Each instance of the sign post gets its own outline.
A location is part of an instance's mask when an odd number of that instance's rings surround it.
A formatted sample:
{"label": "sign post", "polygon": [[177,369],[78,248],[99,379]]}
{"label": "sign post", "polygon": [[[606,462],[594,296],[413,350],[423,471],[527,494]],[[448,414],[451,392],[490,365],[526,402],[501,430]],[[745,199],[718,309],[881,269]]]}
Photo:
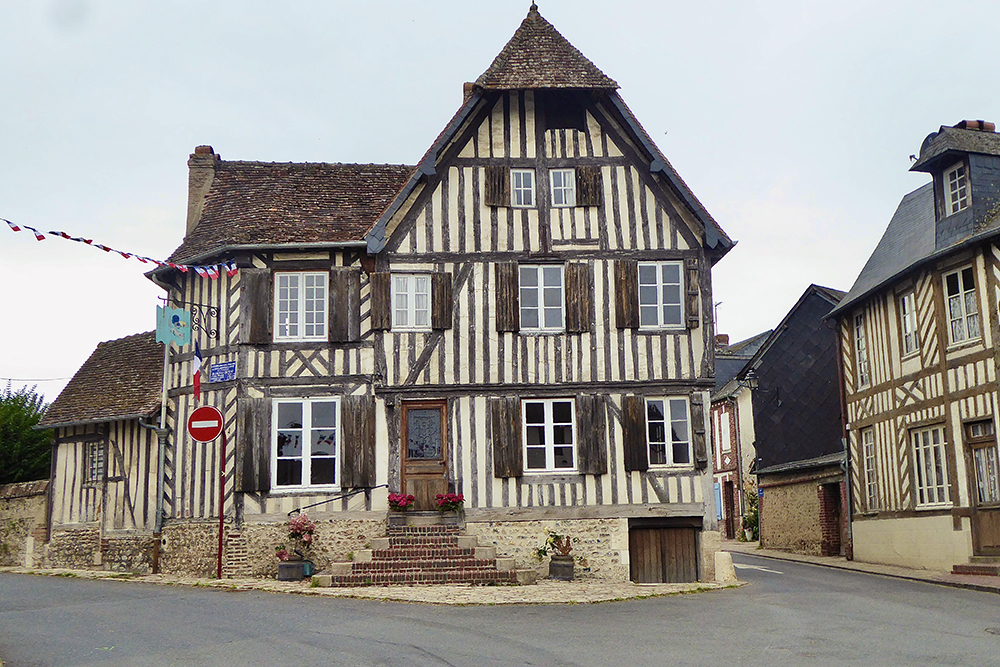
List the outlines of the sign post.
{"label": "sign post", "polygon": [[220,411],[212,406],[201,406],[192,412],[188,420],[188,431],[191,437],[197,442],[205,443],[213,441],[221,434],[222,438],[222,445],[220,463],[220,478],[219,517],[217,568],[217,578],[221,580],[222,566],[224,519],[225,478],[226,451],[227,445],[224,429],[224,418]]}

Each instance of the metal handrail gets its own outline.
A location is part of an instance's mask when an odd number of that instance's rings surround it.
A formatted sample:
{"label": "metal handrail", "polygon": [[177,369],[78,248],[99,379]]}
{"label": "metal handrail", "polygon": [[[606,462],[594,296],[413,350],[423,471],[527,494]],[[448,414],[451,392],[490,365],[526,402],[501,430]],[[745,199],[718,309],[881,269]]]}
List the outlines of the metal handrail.
{"label": "metal handrail", "polygon": [[341,494],[332,498],[321,501],[299,508],[294,509],[287,513],[287,516],[291,517],[299,513],[303,510],[307,509],[353,496],[366,491],[370,491],[378,488],[387,487],[389,486],[386,484],[382,484],[372,487],[365,487],[359,488],[347,493]]}

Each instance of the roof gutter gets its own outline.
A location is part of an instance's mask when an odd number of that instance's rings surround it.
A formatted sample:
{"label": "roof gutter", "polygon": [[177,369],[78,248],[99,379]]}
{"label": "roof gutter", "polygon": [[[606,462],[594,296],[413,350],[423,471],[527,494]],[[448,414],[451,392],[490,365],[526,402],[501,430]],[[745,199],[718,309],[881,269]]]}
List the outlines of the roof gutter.
{"label": "roof gutter", "polygon": [[462,107],[429,151],[391,203],[384,211],[366,236],[368,254],[375,255],[386,246],[385,230],[389,220],[396,214],[420,182],[425,176],[433,176],[436,172],[436,164],[440,150],[451,140],[458,129],[465,121],[483,97],[485,92],[477,87],[465,102]]}
{"label": "roof gutter", "polygon": [[116,416],[86,420],[52,424],[38,425],[31,427],[35,430],[45,430],[69,427],[113,422],[114,421],[122,421],[135,419],[140,420],[148,417],[156,413],[159,409],[159,406],[157,409],[145,414],[136,414]]}

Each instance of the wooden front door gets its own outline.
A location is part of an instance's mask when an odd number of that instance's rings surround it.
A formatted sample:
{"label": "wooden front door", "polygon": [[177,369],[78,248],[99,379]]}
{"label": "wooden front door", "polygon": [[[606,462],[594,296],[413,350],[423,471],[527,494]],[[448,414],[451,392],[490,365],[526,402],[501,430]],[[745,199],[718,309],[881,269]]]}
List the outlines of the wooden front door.
{"label": "wooden front door", "polygon": [[402,492],[415,496],[416,509],[427,510],[436,509],[436,495],[448,493],[447,436],[447,403],[442,401],[403,402],[402,411],[402,433],[401,480]]}
{"label": "wooden front door", "polygon": [[973,547],[975,555],[1000,556],[1000,459],[992,420],[965,424],[965,432],[972,478],[972,494],[973,498],[972,519]]}
{"label": "wooden front door", "polygon": [[641,524],[630,526],[629,537],[630,579],[636,583],[682,583],[698,581],[698,565],[697,528],[684,526],[670,527],[646,526]]}

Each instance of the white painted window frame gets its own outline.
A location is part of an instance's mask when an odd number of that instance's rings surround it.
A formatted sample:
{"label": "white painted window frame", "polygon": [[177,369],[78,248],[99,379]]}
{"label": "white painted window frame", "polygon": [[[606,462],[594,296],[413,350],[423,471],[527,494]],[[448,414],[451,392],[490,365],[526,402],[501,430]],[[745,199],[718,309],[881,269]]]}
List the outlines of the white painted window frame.
{"label": "white painted window frame", "polygon": [[[541,264],[537,265],[518,265],[520,332],[558,332],[565,331],[566,310],[565,305],[566,296],[565,291],[565,266],[561,264]],[[559,289],[559,305],[546,305],[545,298],[547,294],[546,290],[554,290]],[[557,307],[559,314],[559,323],[554,325],[547,325],[545,316],[547,311],[554,312]],[[525,325],[525,314],[532,311],[536,313],[538,325],[534,326]],[[526,285],[524,278],[526,272],[534,272],[536,279],[536,285]],[[559,285],[544,282],[555,274],[551,269],[558,269]],[[525,305],[526,296],[533,292],[535,296],[536,305]]]}
{"label": "white painted window frame", "polygon": [[877,460],[874,438],[874,430],[871,426],[860,431],[864,466],[866,498],[866,511],[875,512],[881,509],[879,500],[878,485]]}
{"label": "white painted window frame", "polygon": [[[273,339],[277,342],[302,341],[325,341],[328,337],[329,273],[320,271],[307,272],[274,272]],[[322,295],[317,298],[314,292],[321,288]]]}
{"label": "white painted window frame", "polygon": [[[976,287],[975,272],[973,265],[969,265],[945,274],[942,280],[949,341],[951,345],[961,344],[978,340],[982,337],[982,332],[978,298]],[[953,275],[956,279],[957,292],[953,292],[949,286],[949,280]],[[967,277],[971,282],[971,287],[967,283]]]}
{"label": "white painted window frame", "polygon": [[943,424],[924,428],[912,429],[910,433],[914,468],[914,491],[917,509],[931,509],[951,506],[950,499],[947,460],[947,443],[945,439]]}
{"label": "white painted window frame", "polygon": [[869,387],[872,381],[865,322],[865,312],[855,313],[854,322],[855,361],[857,376],[857,384],[859,388]]}
{"label": "white painted window frame", "polygon": [[[340,437],[342,416],[340,398],[336,396],[329,397],[276,399],[272,400],[271,439],[271,491],[290,491],[338,489],[341,475],[342,450]],[[333,483],[311,484],[313,454],[312,433],[319,430],[333,431],[335,442],[333,457],[322,455],[314,458],[334,458],[334,479]],[[302,443],[300,456],[278,456],[278,443],[279,431],[294,431],[299,430]],[[278,484],[278,460],[294,460],[302,459],[300,484]],[[301,404],[302,416],[301,426],[297,429],[289,428],[281,428],[279,421],[279,407],[284,404]],[[314,426],[312,415],[313,406],[320,403],[333,403],[335,407],[335,426]]]}
{"label": "white painted window frame", "polygon": [[[645,402],[647,458],[650,468],[690,468],[694,465],[691,422],[689,401],[687,397],[667,396],[663,397],[646,397]],[[676,461],[674,448],[679,445],[683,447],[688,461]],[[651,404],[659,404],[662,419],[654,419],[650,413]],[[654,430],[658,424],[663,430],[663,438],[654,438]],[[663,450],[662,461],[659,454],[654,453],[654,446],[662,446]],[[684,430],[683,435],[677,431],[681,425]],[[680,414],[675,415],[674,408],[679,408]]]}
{"label": "white painted window frame", "polygon": [[392,314],[392,330],[400,330],[431,331],[431,274],[413,274],[393,273],[391,284]]}
{"label": "white painted window frame", "polygon": [[904,358],[916,354],[919,350],[919,338],[917,327],[915,300],[915,290],[908,290],[899,297],[900,324],[901,328],[901,351]]}
{"label": "white painted window frame", "polygon": [[963,160],[944,172],[944,183],[943,188],[947,215],[949,216],[959,212],[969,207],[970,200],[968,170]]}
{"label": "white painted window frame", "polygon": [[532,169],[510,169],[510,180],[511,206],[517,208],[532,208],[536,206],[535,187],[535,171]]}
{"label": "white painted window frame", "polygon": [[[684,277],[684,261],[638,262],[637,275],[640,328],[644,330],[657,330],[661,329],[678,330],[686,328]],[[679,316],[678,323],[665,323],[664,308],[678,308]],[[664,278],[663,271],[664,266],[677,267],[678,282],[669,282]],[[655,282],[643,281],[643,268],[655,270]],[[668,301],[670,289],[676,285],[677,299]],[[655,289],[655,301],[649,298]],[[650,312],[655,312],[655,318],[650,318]],[[656,311],[651,310],[654,306]]]}
{"label": "white painted window frame", "polygon": [[[549,171],[550,183],[551,201],[553,207],[576,207],[575,186],[576,182],[575,175],[575,169],[569,168],[567,169],[552,169]],[[557,180],[562,182],[557,184]]]}
{"label": "white painted window frame", "polygon": [[[578,441],[575,398],[526,398],[521,401],[522,417],[522,448],[525,473],[564,473],[575,472],[578,468]],[[556,446],[561,447],[569,446],[572,451],[572,467],[556,467],[555,450]],[[570,423],[554,421],[553,406],[557,403],[569,404],[571,412],[571,419]],[[545,455],[545,468],[529,467],[529,449],[544,449]],[[543,408],[543,420],[541,424],[528,422],[527,408],[528,404],[541,404]],[[557,426],[563,427],[569,425],[571,428],[572,443],[555,443],[554,430]],[[528,428],[540,426],[543,428],[544,445],[528,445]]]}

